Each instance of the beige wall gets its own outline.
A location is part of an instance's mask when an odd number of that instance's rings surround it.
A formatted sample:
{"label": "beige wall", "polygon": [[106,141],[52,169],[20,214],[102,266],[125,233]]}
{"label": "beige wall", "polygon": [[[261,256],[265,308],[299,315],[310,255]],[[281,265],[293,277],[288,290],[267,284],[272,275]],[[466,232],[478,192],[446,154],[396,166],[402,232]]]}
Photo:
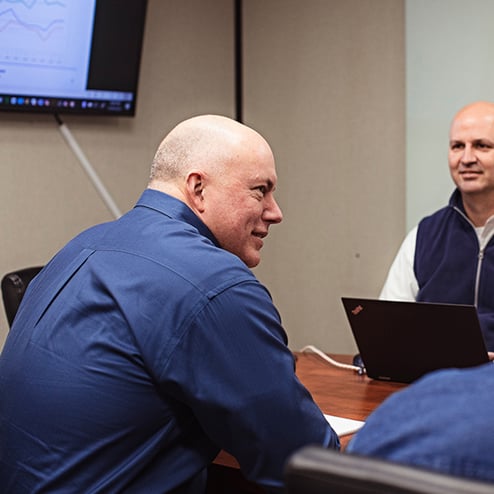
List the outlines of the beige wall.
{"label": "beige wall", "polygon": [[[342,295],[377,296],[387,268],[404,233],[404,39],[403,1],[390,0],[244,0],[245,83],[245,121],[261,131],[272,144],[277,159],[279,179],[279,199],[285,214],[285,222],[273,228],[264,251],[264,259],[256,273],[269,286],[288,330],[292,349],[311,343],[329,351],[353,352],[354,346],[338,299]],[[234,116],[233,43],[233,0],[149,0],[137,115],[134,119],[63,117],[71,131],[123,212],[133,205],[146,183],[149,164],[159,140],[176,122],[194,114],[211,112]],[[0,118],[0,202],[0,274],[19,267],[44,263],[71,237],[86,227],[112,218],[62,138],[52,117],[2,114]],[[0,347],[8,329],[2,311],[0,318]]]}
{"label": "beige wall", "polygon": [[284,222],[273,229],[258,274],[268,285],[279,308],[293,349],[314,343],[328,352],[353,352],[354,344],[339,300],[342,295],[377,297],[392,258],[404,233],[405,204],[404,189],[405,160],[404,127],[404,7],[400,0],[313,0],[301,2],[297,0],[247,0],[245,4],[245,88],[245,121],[255,125],[269,137],[277,158],[279,181],[278,197],[285,214]]}

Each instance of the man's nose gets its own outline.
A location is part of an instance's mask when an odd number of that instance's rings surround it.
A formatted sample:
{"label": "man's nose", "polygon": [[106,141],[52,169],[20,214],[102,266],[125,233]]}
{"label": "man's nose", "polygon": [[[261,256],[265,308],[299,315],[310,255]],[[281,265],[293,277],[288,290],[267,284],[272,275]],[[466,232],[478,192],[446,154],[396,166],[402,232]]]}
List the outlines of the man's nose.
{"label": "man's nose", "polygon": [[461,160],[462,164],[466,165],[473,164],[477,162],[477,158],[475,154],[474,150],[472,146],[465,146],[464,151],[461,157]]}
{"label": "man's nose", "polygon": [[280,207],[276,201],[273,197],[269,202],[264,212],[264,219],[272,223],[280,223],[283,218],[283,214]]}

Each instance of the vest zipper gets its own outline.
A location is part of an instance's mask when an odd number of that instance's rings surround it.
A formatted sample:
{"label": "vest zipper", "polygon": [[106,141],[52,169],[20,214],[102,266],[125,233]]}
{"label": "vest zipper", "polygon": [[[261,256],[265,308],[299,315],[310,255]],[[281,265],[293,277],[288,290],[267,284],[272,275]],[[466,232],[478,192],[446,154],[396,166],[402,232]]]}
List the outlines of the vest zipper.
{"label": "vest zipper", "polygon": [[[453,209],[457,211],[471,226],[474,231],[478,241],[479,249],[477,257],[478,261],[477,266],[475,283],[474,292],[474,303],[475,307],[478,307],[479,289],[481,272],[485,249],[490,241],[494,235],[494,230],[490,224],[490,231],[488,231],[486,236],[485,229],[481,241],[475,231],[475,226],[465,214],[457,207],[453,205]],[[489,222],[489,220],[486,224],[486,227]]]}
{"label": "vest zipper", "polygon": [[478,296],[480,277],[482,263],[484,255],[484,249],[483,247],[479,249],[478,257],[478,261],[476,275],[475,285],[474,300],[474,304],[476,308],[478,305]]}
{"label": "vest zipper", "polygon": [[455,210],[469,223],[472,228],[477,239],[477,242],[479,247],[479,251],[477,257],[478,260],[477,265],[476,276],[474,290],[474,306],[478,308],[478,296],[480,279],[481,269],[483,259],[484,255],[484,246],[482,246],[478,237],[475,231],[475,226],[467,216],[458,207],[454,206],[454,210]]}

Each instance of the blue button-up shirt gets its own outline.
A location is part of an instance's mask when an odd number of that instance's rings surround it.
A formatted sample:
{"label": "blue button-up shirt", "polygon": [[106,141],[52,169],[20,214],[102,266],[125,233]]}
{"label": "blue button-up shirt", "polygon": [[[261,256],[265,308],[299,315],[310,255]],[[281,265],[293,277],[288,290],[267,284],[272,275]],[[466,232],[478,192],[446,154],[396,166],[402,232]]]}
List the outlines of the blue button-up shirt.
{"label": "blue button-up shirt", "polygon": [[309,394],[296,377],[292,355],[286,344],[286,335],[268,292],[239,258],[220,248],[210,231],[184,203],[158,191],[146,190],[134,209],[116,221],[94,227],[75,238],[56,255],[29,287],[0,357],[0,483],[7,492],[142,493],[203,492],[206,468],[221,448],[235,455],[247,477],[275,491],[282,486],[282,468],[289,453],[310,442],[338,448],[338,439]]}
{"label": "blue button-up shirt", "polygon": [[377,457],[391,461],[425,468],[456,476],[494,482],[494,424],[492,408],[492,398],[494,394],[494,365],[490,362],[481,366],[464,369],[448,369],[436,371],[428,374],[405,389],[392,395],[368,417],[364,426],[349,443],[346,452]]}

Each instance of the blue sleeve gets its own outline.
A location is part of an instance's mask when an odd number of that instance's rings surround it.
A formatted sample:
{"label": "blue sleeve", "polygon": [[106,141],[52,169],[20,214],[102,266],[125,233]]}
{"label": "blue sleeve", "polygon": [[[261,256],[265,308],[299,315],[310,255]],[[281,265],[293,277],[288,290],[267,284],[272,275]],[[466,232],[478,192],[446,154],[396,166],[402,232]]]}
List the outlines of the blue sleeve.
{"label": "blue sleeve", "polygon": [[300,382],[295,374],[293,356],[286,344],[286,335],[277,312],[268,293],[263,286],[255,282],[243,282],[218,294],[196,315],[173,354],[162,375],[171,380],[181,399],[191,408],[205,432],[218,446],[236,457],[246,477],[269,488],[281,488],[282,471],[287,457],[297,449],[310,443],[338,449],[340,441],[307,390]]}
{"label": "blue sleeve", "polygon": [[451,475],[481,479],[490,482],[494,481],[494,458],[492,454],[494,431],[492,416],[492,398],[494,391],[494,366],[490,362],[481,366],[465,369],[446,369],[432,372],[390,396],[368,417],[364,426],[357,433],[346,448],[347,453],[372,456],[395,462],[438,471]]}

